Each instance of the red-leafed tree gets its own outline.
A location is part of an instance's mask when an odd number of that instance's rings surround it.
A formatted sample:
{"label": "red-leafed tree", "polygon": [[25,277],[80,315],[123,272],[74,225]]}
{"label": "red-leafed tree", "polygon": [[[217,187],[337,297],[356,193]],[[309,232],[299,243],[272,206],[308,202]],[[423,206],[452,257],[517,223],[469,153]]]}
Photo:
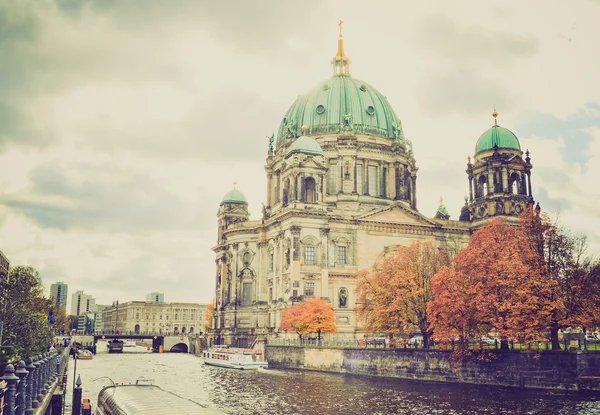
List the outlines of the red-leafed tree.
{"label": "red-leafed tree", "polygon": [[419,330],[422,334],[426,348],[428,344],[430,323],[427,309],[427,305],[433,298],[433,293],[431,287],[431,279],[441,267],[449,263],[449,258],[445,249],[438,248],[430,242],[423,243],[418,241],[408,246],[402,246],[386,258],[380,269],[372,272],[360,271],[357,275],[358,281],[356,291],[359,305],[357,309],[359,318],[365,325],[367,332],[372,333],[386,333],[390,338],[410,330]]}
{"label": "red-leafed tree", "polygon": [[586,256],[587,243],[585,235],[571,235],[560,226],[556,221],[552,221],[549,216],[543,213],[538,209],[527,209],[519,218],[520,228],[527,238],[532,249],[536,254],[534,265],[552,286],[554,290],[547,292],[549,301],[556,302],[561,301],[565,307],[556,308],[552,314],[549,329],[552,346],[554,350],[560,349],[558,334],[560,329],[571,327],[591,328],[597,323],[600,306],[600,291],[592,289],[597,283],[597,261]]}
{"label": "red-leafed tree", "polygon": [[337,327],[336,318],[332,305],[327,303],[321,298],[316,298],[308,301],[303,301],[296,304],[284,311],[280,325],[283,330],[288,331],[295,331],[301,339],[303,335],[315,332],[320,340],[321,334],[328,333],[334,334],[337,333]]}
{"label": "red-leafed tree", "polygon": [[450,266],[444,268],[433,277],[432,284],[434,299],[428,307],[435,338],[441,342],[449,342],[459,338],[461,345],[466,347],[468,340],[494,331],[500,335],[503,347],[508,348],[507,340],[517,340],[531,342],[544,336],[550,324],[552,315],[565,307],[560,299],[551,299],[551,294],[556,288],[554,282],[543,277],[540,269],[536,267],[537,253],[531,248],[526,235],[521,229],[500,219],[494,219],[474,233],[467,247],[460,252]]}

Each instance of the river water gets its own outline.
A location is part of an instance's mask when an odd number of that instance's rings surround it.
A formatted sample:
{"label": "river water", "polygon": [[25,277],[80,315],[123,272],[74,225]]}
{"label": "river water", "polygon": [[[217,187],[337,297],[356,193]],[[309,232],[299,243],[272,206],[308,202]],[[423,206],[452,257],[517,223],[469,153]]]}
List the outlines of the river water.
{"label": "river water", "polygon": [[[240,371],[204,365],[200,358],[188,354],[150,353],[144,347],[126,348],[123,354],[108,354],[100,341],[97,354],[93,360],[77,361],[77,373],[82,379],[83,397],[89,397],[95,407],[98,391],[110,383],[107,376],[117,383],[133,383],[139,378],[153,379],[156,385],[207,406],[218,408],[231,415],[270,414],[334,415],[375,414],[448,414],[455,415],[478,414],[542,414],[547,415],[600,414],[600,396],[591,394],[526,391],[498,388],[411,382],[402,380],[364,377],[303,371],[277,370]],[[73,383],[74,361],[69,362],[69,390]]]}

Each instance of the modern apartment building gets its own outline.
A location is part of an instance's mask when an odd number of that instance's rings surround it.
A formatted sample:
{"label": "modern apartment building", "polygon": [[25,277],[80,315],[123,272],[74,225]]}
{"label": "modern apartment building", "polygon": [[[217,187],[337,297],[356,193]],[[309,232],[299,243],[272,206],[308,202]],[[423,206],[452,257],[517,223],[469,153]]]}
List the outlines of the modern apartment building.
{"label": "modern apartment building", "polygon": [[146,302],[149,303],[164,303],[164,293],[154,291],[146,295]]}
{"label": "modern apartment building", "polygon": [[55,305],[58,307],[66,309],[67,305],[68,285],[63,282],[58,282],[51,284],[50,290],[50,297]]}
{"label": "modern apartment building", "polygon": [[72,295],[71,308],[71,315],[79,316],[80,314],[97,311],[97,307],[95,303],[95,299],[90,295],[85,294],[81,289]]}

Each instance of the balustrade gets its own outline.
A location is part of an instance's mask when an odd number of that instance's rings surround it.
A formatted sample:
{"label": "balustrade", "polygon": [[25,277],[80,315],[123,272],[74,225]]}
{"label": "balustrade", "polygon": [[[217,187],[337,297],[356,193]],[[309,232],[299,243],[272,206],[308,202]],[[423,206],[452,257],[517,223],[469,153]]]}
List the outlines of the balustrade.
{"label": "balustrade", "polygon": [[0,380],[6,382],[6,388],[2,390],[4,397],[4,407],[0,409],[0,413],[4,415],[34,415],[34,409],[39,407],[46,394],[53,390],[53,385],[58,381],[63,381],[69,356],[68,348],[60,355],[55,351],[27,359],[27,363],[19,360],[16,371],[13,364],[8,364],[5,369],[5,374]]}

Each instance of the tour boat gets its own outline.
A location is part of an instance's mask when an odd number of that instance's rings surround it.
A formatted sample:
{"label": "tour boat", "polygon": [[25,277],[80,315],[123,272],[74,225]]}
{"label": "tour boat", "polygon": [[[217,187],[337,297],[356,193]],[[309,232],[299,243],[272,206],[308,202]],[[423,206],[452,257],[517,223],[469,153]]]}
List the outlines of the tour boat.
{"label": "tour boat", "polygon": [[125,340],[124,345],[124,347],[135,347],[137,346],[135,340]]}
{"label": "tour boat", "polygon": [[234,348],[212,348],[203,352],[202,358],[205,364],[222,367],[246,370],[255,370],[261,368],[268,368],[268,362],[265,361],[261,350]]}
{"label": "tour boat", "polygon": [[164,390],[158,386],[150,384],[135,384],[117,385],[115,384],[102,388],[98,395],[97,407],[95,414],[100,415],[139,415],[143,414],[164,415],[184,414],[199,415],[225,415],[225,413],[217,409],[209,408],[170,392]]}
{"label": "tour boat", "polygon": [[76,351],[76,356],[78,360],[91,360],[93,357],[93,355],[91,351],[84,349],[79,349],[77,350]]}
{"label": "tour boat", "polygon": [[117,339],[113,339],[109,341],[107,345],[109,353],[119,353],[123,351],[124,343],[122,340]]}

